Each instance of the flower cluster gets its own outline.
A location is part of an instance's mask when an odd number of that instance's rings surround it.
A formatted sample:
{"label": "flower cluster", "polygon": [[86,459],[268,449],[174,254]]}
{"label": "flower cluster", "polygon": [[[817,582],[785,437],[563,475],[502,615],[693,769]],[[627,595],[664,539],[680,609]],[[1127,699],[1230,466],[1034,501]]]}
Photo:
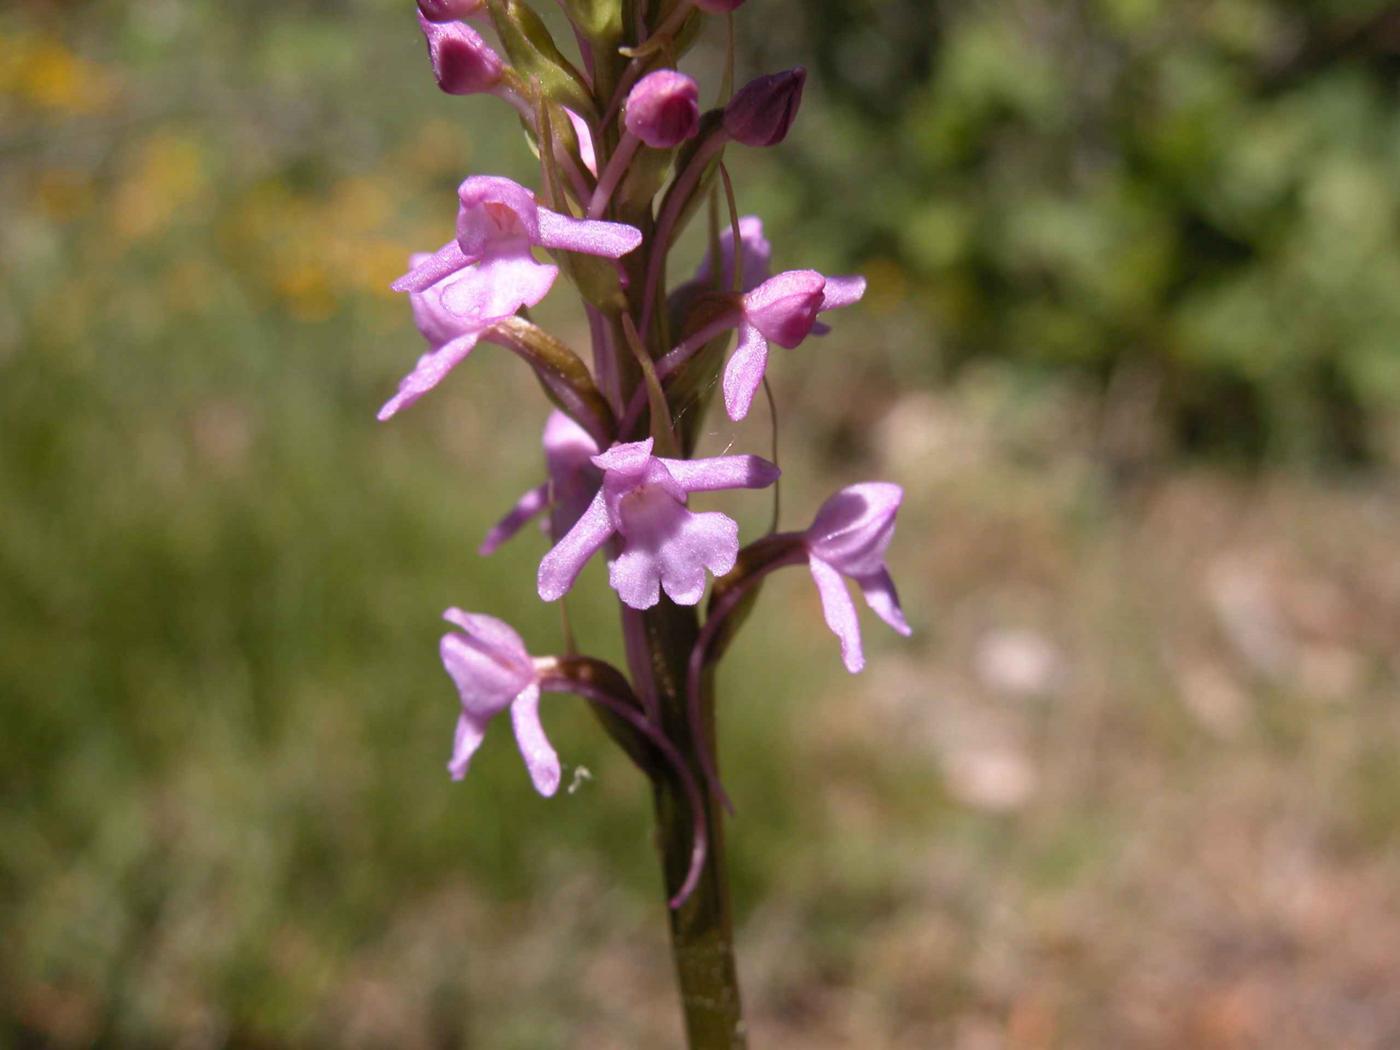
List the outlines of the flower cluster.
{"label": "flower cluster", "polygon": [[[578,63],[568,60],[524,0],[418,0],[418,18],[437,85],[449,95],[491,95],[511,105],[540,160],[540,184],[533,189],[499,175],[471,174],[458,188],[455,234],[440,249],[415,255],[393,289],[405,293],[427,348],[378,414],[386,421],[438,387],[481,342],[504,346],[536,372],[554,405],[543,433],[544,480],[527,491],[482,541],[481,554],[490,554],[532,520],[540,519],[551,544],[537,567],[537,595],[549,603],[565,597],[592,556],[604,552],[610,584],[622,605],[631,676],[583,656],[532,657],[514,629],[489,616],[450,608],[440,656],[461,697],[450,773],[461,779],[494,717],[507,711],[535,789],[549,796],[560,786],[560,761],[539,720],[542,691],[575,692],[607,714],[605,725],[652,776],[678,785],[691,807],[695,842],[689,870],[672,903],[685,901],[705,860],[705,789],[722,798],[705,726],[704,670],[718,659],[761,580],[785,565],[807,564],[847,669],[859,672],[865,660],[849,580],[877,615],[902,635],[909,632],[885,560],[903,492],[888,482],[852,485],[830,497],[804,532],[771,532],[742,547],[738,522],[721,511],[691,509],[692,494],[775,486],[780,469],[759,455],[695,455],[709,392],[718,386],[729,418],[745,419],[768,370],[771,344],[791,350],[828,331],[820,315],[859,301],[865,280],[797,268],[773,273],[772,250],[758,217],[734,214],[723,157],[730,144],[761,149],[783,141],[799,109],[806,73],[794,69],[754,79],[716,109],[702,112],[698,84],[673,66],[711,15],[729,15],[743,0],[678,0],[654,20],[608,0],[561,0],[580,49]],[[688,670],[683,693],[658,685],[647,618],[661,607],[697,607],[715,578],[703,627],[695,614],[680,666]],[[579,291],[592,347],[590,363],[527,316],[554,288],[562,272]],[[695,273],[668,292],[666,262],[681,231],[708,204],[712,217],[709,250]]]}

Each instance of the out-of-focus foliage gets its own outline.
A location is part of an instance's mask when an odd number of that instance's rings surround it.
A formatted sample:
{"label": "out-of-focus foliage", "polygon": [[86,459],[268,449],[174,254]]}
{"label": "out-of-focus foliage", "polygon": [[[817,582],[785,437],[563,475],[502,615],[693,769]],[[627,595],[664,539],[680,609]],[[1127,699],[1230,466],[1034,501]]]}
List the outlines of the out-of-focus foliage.
{"label": "out-of-focus foliage", "polygon": [[1153,386],[1161,420],[1183,445],[1294,457],[1368,455],[1376,421],[1400,407],[1400,11],[1395,3],[1315,3],[1251,0],[954,3],[943,0],[787,0],[782,16],[801,36],[774,34],[756,50],[764,61],[815,55],[814,93],[798,138],[807,147],[790,171],[803,202],[795,208],[837,252],[918,301],[934,332],[924,359],[929,373],[984,355],[1086,370],[1107,384],[1124,375]]}

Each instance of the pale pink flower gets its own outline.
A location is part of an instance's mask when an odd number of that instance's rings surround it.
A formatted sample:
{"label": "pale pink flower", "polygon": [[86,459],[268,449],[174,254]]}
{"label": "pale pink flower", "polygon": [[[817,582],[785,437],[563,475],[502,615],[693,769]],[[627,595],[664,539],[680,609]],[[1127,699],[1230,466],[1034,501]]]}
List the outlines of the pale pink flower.
{"label": "pale pink flower", "polygon": [[748,455],[686,460],[653,457],[653,441],[616,445],[591,461],[604,472],[602,487],[574,526],[543,559],[539,568],[538,589],[543,600],[555,601],[568,591],[589,558],[615,536],[620,537],[620,550],[609,562],[609,581],[625,604],[640,610],[657,604],[662,590],[677,604],[695,605],[704,593],[706,571],[719,576],[733,568],[738,550],[738,524],[720,512],[691,513],[686,504],[689,493],[737,488],[764,488],[778,479],[778,468],[760,457]]}
{"label": "pale pink flower", "polygon": [[872,611],[903,636],[912,632],[903,615],[896,590],[884,558],[893,536],[896,515],[904,495],[899,485],[883,482],[868,482],[842,488],[821,506],[811,526],[802,534],[811,572],[819,592],[826,622],[840,640],[845,667],[854,674],[865,664],[855,606],[847,589],[845,579],[855,581]]}
{"label": "pale pink flower", "polygon": [[561,772],[558,755],[546,737],[539,716],[540,689],[535,666],[519,635],[509,625],[492,617],[449,608],[443,617],[461,630],[444,634],[439,647],[443,664],[457,688],[461,703],[452,756],[448,768],[454,780],[465,777],[472,757],[482,743],[489,721],[509,708],[518,747],[537,792],[552,797],[559,785]]}

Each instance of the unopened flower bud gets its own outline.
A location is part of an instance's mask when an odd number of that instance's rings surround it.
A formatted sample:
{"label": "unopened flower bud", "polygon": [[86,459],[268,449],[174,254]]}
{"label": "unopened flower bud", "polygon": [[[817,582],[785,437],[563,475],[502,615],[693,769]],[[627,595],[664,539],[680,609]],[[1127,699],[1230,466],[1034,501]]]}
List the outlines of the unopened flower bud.
{"label": "unopened flower bud", "polygon": [[420,12],[419,21],[426,38],[435,78],[440,89],[448,94],[467,95],[491,90],[501,80],[503,61],[475,30],[463,23],[454,21],[440,24],[431,21]]}
{"label": "unopened flower bud", "polygon": [[484,0],[418,0],[418,10],[426,20],[435,23],[444,23],[467,18],[481,12],[485,6]]}
{"label": "unopened flower bud", "polygon": [[696,134],[699,124],[698,87],[693,79],[674,70],[662,69],[648,74],[633,87],[626,100],[624,119],[626,129],[649,147],[668,150]]}
{"label": "unopened flower bud", "polygon": [[758,78],[750,82],[734,95],[724,111],[724,128],[732,138],[745,145],[759,147],[776,145],[785,138],[798,110],[806,77],[805,68],[796,67],[786,71]]}

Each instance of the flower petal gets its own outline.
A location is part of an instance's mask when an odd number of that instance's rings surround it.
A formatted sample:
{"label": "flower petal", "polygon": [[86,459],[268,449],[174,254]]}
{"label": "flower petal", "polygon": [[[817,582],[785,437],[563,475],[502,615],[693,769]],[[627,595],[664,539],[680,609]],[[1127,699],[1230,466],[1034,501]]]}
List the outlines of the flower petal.
{"label": "flower petal", "polygon": [[680,534],[661,549],[661,579],[663,587],[670,598],[679,605],[693,605],[699,602],[705,590],[705,569],[717,576],[727,573],[734,567],[739,546],[737,522],[720,512],[687,513],[687,519]]}
{"label": "flower petal", "polygon": [[698,604],[706,587],[706,571],[719,576],[730,571],[736,562],[739,543],[737,523],[721,512],[693,513],[678,503],[665,497],[656,499],[645,520],[629,514],[629,531],[623,552],[609,564],[609,581],[624,603],[635,609],[647,609],[658,603],[661,588],[678,605]]}
{"label": "flower petal", "polygon": [[580,115],[566,107],[565,112],[572,126],[578,140],[580,157],[584,165],[591,174],[597,176],[596,154],[591,132],[587,123]]}
{"label": "flower petal", "polygon": [[869,607],[898,633],[907,638],[912,631],[902,612],[897,592],[892,578],[886,568],[855,580],[862,592]]}
{"label": "flower petal", "polygon": [[494,242],[522,237],[537,244],[539,235],[539,212],[533,192],[513,180],[500,176],[474,175],[465,179],[458,187],[457,242],[468,256],[477,257],[486,253]]}
{"label": "flower petal", "polygon": [[540,207],[538,244],[544,247],[555,248],[611,258],[620,258],[638,247],[642,240],[642,232],[627,224],[574,218]]}
{"label": "flower petal", "polygon": [[659,602],[661,576],[659,564],[654,550],[632,543],[609,563],[609,584],[617,593],[621,601],[633,609],[642,610],[650,608]]}
{"label": "flower petal", "polygon": [[740,325],[738,343],[724,371],[723,388],[726,410],[731,419],[737,421],[743,419],[747,414],[765,373],[768,353],[768,343],[756,327],[745,323]]}
{"label": "flower petal", "polygon": [[543,432],[542,443],[547,463],[553,468],[556,464],[573,470],[587,463],[599,450],[595,439],[581,426],[564,412],[557,409],[551,411]]}
{"label": "flower petal", "polygon": [[382,423],[404,408],[414,403],[441,382],[451,370],[469,354],[481,337],[481,332],[468,332],[436,349],[422,355],[411,373],[401,380],[397,392],[380,410],[377,417]]}
{"label": "flower petal", "polygon": [[489,530],[478,550],[482,556],[489,556],[505,542],[515,535],[523,526],[546,509],[549,502],[549,487],[547,482],[527,491],[504,517]]}
{"label": "flower petal", "polygon": [[550,496],[552,504],[550,523],[551,537],[556,540],[568,532],[587,508],[600,485],[601,475],[591,462],[591,457],[599,452],[597,442],[585,429],[563,412],[554,409],[545,425],[543,444],[551,489]]}
{"label": "flower petal", "polygon": [[533,669],[527,663],[523,668],[511,660],[501,660],[494,649],[471,637],[449,632],[440,640],[440,654],[443,665],[457,689],[463,710],[484,726],[486,720],[501,712],[532,679]]}
{"label": "flower petal", "polygon": [[644,471],[652,459],[654,439],[649,437],[641,441],[615,444],[601,454],[592,457],[592,463],[604,471],[632,474],[638,474]]}
{"label": "flower petal", "polygon": [[475,718],[464,712],[459,715],[455,731],[453,752],[447,767],[453,780],[459,781],[465,777],[472,757],[483,741],[487,720]]}
{"label": "flower petal", "polygon": [[860,300],[864,295],[867,285],[866,279],[859,275],[826,276],[823,291],[823,299],[819,309],[824,311],[851,305]]}
{"label": "flower petal", "polygon": [[736,455],[687,460],[660,458],[661,462],[686,492],[712,491],[741,488],[760,489],[773,484],[780,475],[779,467],[757,455]]}
{"label": "flower petal", "polygon": [[898,485],[886,482],[865,482],[845,487],[827,499],[819,509],[812,524],[804,534],[810,551],[843,573],[854,578],[863,577],[883,570],[885,553],[893,537],[896,516],[904,493]]}
{"label": "flower petal", "polygon": [[797,346],[809,333],[823,302],[825,278],[815,270],[784,271],[768,280],[743,296],[745,318],[770,340],[789,349]]}
{"label": "flower petal", "polygon": [[410,270],[391,284],[391,290],[398,292],[420,292],[467,266],[475,260],[463,252],[457,241],[453,240],[431,254],[418,253],[413,257]]}
{"label": "flower petal", "polygon": [[511,718],[519,749],[536,790],[545,797],[553,796],[559,787],[561,776],[560,762],[557,753],[546,737],[539,715],[540,690],[538,685],[532,683],[518,695],[511,705]]}
{"label": "flower petal", "polygon": [[443,619],[459,627],[476,641],[490,648],[499,658],[512,660],[520,664],[528,673],[532,666],[523,638],[509,624],[497,618],[484,614],[467,612],[457,607],[451,607],[443,612]]}
{"label": "flower petal", "polygon": [[858,673],[864,666],[864,658],[855,606],[841,574],[835,568],[814,556],[809,558],[809,566],[820,595],[825,620],[840,641],[844,665],[852,673]]}
{"label": "flower petal", "polygon": [[554,601],[567,593],[588,560],[613,534],[613,526],[607,510],[601,489],[569,532],[543,558],[539,567],[537,581],[539,596],[546,601]]}
{"label": "flower petal", "polygon": [[[764,235],[762,221],[758,216],[742,216],[739,221],[740,238],[741,292],[749,292],[770,277],[771,246]],[[734,241],[732,225],[720,230],[719,245],[722,264],[717,284],[721,291],[731,290],[734,273]],[[709,283],[715,280],[713,252],[708,252],[692,279],[698,283]]]}

